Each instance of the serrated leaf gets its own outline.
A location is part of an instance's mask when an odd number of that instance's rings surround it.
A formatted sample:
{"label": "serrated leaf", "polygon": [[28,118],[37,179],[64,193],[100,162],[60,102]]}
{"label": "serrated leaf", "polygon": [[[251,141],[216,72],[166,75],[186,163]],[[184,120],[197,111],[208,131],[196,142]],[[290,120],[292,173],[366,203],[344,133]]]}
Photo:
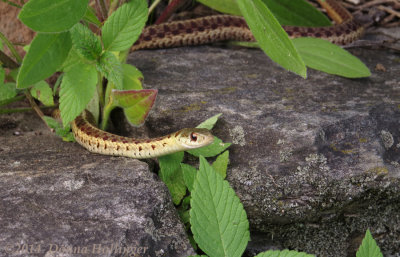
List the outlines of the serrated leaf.
{"label": "serrated leaf", "polygon": [[371,75],[369,69],[359,59],[340,47],[325,40],[314,38],[294,38],[293,42],[307,66],[311,68],[326,72],[326,73],[333,74],[349,78],[356,78],[367,77]]}
{"label": "serrated leaf", "polygon": [[217,114],[206,120],[199,124],[196,128],[205,128],[209,130],[211,130],[214,126],[218,119],[222,114],[223,113],[218,113],[220,114]]}
{"label": "serrated leaf", "polygon": [[4,83],[4,84],[0,86],[0,101],[1,101],[13,98],[14,97],[17,95],[17,92],[15,83],[11,82],[7,82],[9,83]]}
{"label": "serrated leaf", "polygon": [[252,33],[259,44],[260,48],[274,61],[286,69],[295,73],[305,78],[306,76],[306,67],[286,33],[264,3],[260,0],[254,0],[250,1],[244,0],[237,0],[238,5]]}
{"label": "serrated leaf", "polygon": [[228,183],[219,176],[207,162],[205,158],[200,156],[200,167],[194,185],[192,193],[190,216],[191,229],[198,246],[208,255],[212,257],[220,257],[225,256],[229,257],[242,256],[247,244],[250,239],[249,232],[249,225],[246,213],[239,199]]}
{"label": "serrated leaf", "polygon": [[191,192],[193,188],[193,184],[196,177],[197,171],[198,170],[194,167],[190,165],[184,163],[180,163],[181,167],[185,184],[190,192]]}
{"label": "serrated leaf", "polygon": [[281,250],[283,251],[275,250],[268,250],[270,251],[263,252],[255,256],[258,257],[314,257],[314,255],[308,254],[303,252],[299,252],[290,250]]}
{"label": "serrated leaf", "polygon": [[366,232],[366,233],[361,245],[356,254],[356,257],[383,257],[383,255],[381,252],[379,247],[374,239],[371,234],[370,230],[368,228]]}
{"label": "serrated leaf", "polygon": [[97,74],[96,70],[94,66],[82,63],[78,63],[71,67],[64,75],[63,79],[61,83],[60,92],[60,108],[62,121],[65,126],[69,124],[72,120],[82,112],[88,103],[92,98],[95,92],[96,92]]}
{"label": "serrated leaf", "polygon": [[161,179],[167,186],[171,194],[172,199],[174,204],[177,205],[179,204],[186,193],[186,187],[184,182],[180,164],[182,162],[184,154],[183,152],[178,152],[173,154],[162,156],[158,158],[160,167],[159,176]]}
{"label": "serrated leaf", "polygon": [[57,71],[57,70],[63,63],[66,59],[72,45],[69,32],[63,32],[65,33],[43,34],[37,34],[33,40],[29,49],[29,50],[23,60],[17,79],[17,88],[21,89],[26,88],[38,82],[47,78]]}
{"label": "serrated leaf", "polygon": [[101,27],[101,23],[98,19],[96,15],[96,11],[90,6],[89,5],[86,11],[83,19],[86,21],[91,23],[97,26],[97,27]]}
{"label": "serrated leaf", "polygon": [[54,102],[52,90],[48,84],[47,82],[42,80],[35,84],[30,90],[31,95],[35,98],[39,100],[41,102],[46,106],[53,106],[54,104]]}
{"label": "serrated leaf", "polygon": [[229,147],[232,144],[230,143],[223,143],[222,140],[216,137],[214,137],[214,139],[213,143],[207,146],[203,147],[197,149],[189,150],[187,152],[197,157],[201,156],[199,155],[206,157],[211,157],[215,156],[219,154]]}
{"label": "serrated leaf", "polygon": [[143,124],[149,113],[156,99],[158,91],[154,89],[146,89],[144,90],[112,90],[110,97],[110,103],[112,103],[112,108],[117,107],[115,106],[122,107],[124,110],[125,116],[130,123],[135,126],[139,126]]}
{"label": "serrated leaf", "polygon": [[219,174],[221,175],[224,180],[226,178],[227,168],[229,161],[229,151],[225,151],[225,152],[218,156],[217,158],[212,165],[213,169]]}
{"label": "serrated leaf", "polygon": [[142,84],[142,82],[144,77],[142,73],[134,66],[129,64],[122,64],[123,76],[123,89],[126,90],[139,90],[143,89]]}
{"label": "serrated leaf", "polygon": [[66,72],[69,68],[73,66],[78,62],[82,62],[83,58],[82,57],[73,46],[72,46],[65,60],[61,66],[59,67],[58,71],[61,71]]}
{"label": "serrated leaf", "polygon": [[106,51],[101,56],[97,64],[96,63],[97,70],[101,72],[107,79],[108,80],[114,84],[116,89],[122,90],[123,89],[122,85],[123,79],[122,66],[118,59],[113,53]]}
{"label": "serrated leaf", "polygon": [[146,23],[148,10],[147,9],[147,2],[144,0],[133,0],[128,3],[124,4],[120,7],[107,19],[102,28],[102,38],[105,50],[112,51],[122,51],[127,49],[132,46],[137,39],[141,33]]}
{"label": "serrated leaf", "polygon": [[59,32],[68,30],[82,18],[87,10],[88,0],[56,0],[58,1],[50,0],[29,0],[23,7],[18,17],[25,25],[38,32]]}
{"label": "serrated leaf", "polygon": [[102,52],[102,48],[100,40],[96,36],[89,28],[80,23],[76,23],[70,30],[72,42],[74,47],[82,56],[91,61],[96,60],[99,58]]}

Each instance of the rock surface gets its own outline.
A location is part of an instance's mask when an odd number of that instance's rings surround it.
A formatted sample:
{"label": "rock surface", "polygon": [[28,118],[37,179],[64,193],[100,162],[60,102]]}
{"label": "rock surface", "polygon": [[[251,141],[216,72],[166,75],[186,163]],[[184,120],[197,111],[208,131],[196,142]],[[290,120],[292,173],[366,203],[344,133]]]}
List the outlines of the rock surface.
{"label": "rock surface", "polygon": [[[218,113],[223,114],[213,133],[227,142],[232,142],[228,179],[246,209],[252,230],[262,237],[253,241],[266,240],[285,248],[297,249],[322,256],[354,256],[367,228],[371,230],[386,255],[400,253],[400,211],[400,78],[400,63],[397,55],[381,51],[355,49],[351,51],[365,61],[373,73],[370,78],[350,80],[310,70],[307,81],[271,63],[261,51],[245,49],[227,49],[205,46],[201,47],[138,52],[131,54],[131,63],[137,66],[144,74],[146,87],[159,89],[158,102],[147,123],[148,132],[153,136],[184,127],[190,127],[207,118]],[[386,72],[375,71],[374,67],[380,62],[386,67]],[[253,250],[250,242],[249,252]]]}
{"label": "rock surface", "polygon": [[[247,255],[252,256],[258,251],[273,247],[297,249],[324,256],[354,256],[366,229],[370,228],[386,257],[400,252],[400,170],[399,166],[400,154],[400,89],[398,56],[383,51],[353,50],[370,68],[373,74],[370,78],[349,80],[311,70],[306,81],[273,64],[260,50],[238,49],[205,46],[199,47],[134,52],[129,60],[144,73],[146,87],[159,89],[159,98],[142,131],[152,137],[168,133],[183,127],[192,127],[218,112],[223,114],[212,132],[226,142],[232,142],[228,180],[240,198],[247,212],[252,232]],[[113,243],[121,247],[149,247],[142,256],[187,256],[193,253],[164,185],[150,170],[147,164],[131,159],[90,154],[78,145],[64,142],[49,133],[39,119],[31,114],[0,116],[0,193],[2,200],[0,204],[0,256],[26,256],[22,253],[8,254],[9,247],[41,245],[41,253],[30,256],[72,256],[67,253],[50,253],[49,244],[93,248],[93,244],[111,247]],[[385,65],[387,72],[373,71],[377,63]],[[124,256],[115,252],[110,253],[105,251],[104,256]]]}
{"label": "rock surface", "polygon": [[0,116],[0,197],[0,256],[180,256],[185,257],[194,253],[170,198],[167,188],[149,168],[147,164],[134,159],[105,156],[90,153],[75,143],[66,143],[49,132],[37,117],[30,114],[6,115]]}

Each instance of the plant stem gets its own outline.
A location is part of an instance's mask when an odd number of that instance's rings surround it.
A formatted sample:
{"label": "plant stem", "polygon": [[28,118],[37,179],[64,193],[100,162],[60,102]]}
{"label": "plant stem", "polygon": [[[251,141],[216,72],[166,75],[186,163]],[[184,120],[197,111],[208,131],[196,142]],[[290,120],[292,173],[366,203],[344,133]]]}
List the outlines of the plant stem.
{"label": "plant stem", "polygon": [[108,12],[108,17],[111,16],[112,13],[118,8],[119,4],[119,0],[114,0],[110,5]]}
{"label": "plant stem", "polygon": [[19,95],[21,96],[16,96],[12,98],[6,99],[7,100],[0,101],[0,106],[7,105],[11,103],[19,101],[24,99],[26,97],[23,95]]}
{"label": "plant stem", "polygon": [[[20,108],[6,109],[0,108],[0,114],[16,113],[32,111],[34,110],[31,108]],[[55,106],[45,106],[43,107],[40,108],[42,109],[55,108],[53,107]]]}
{"label": "plant stem", "polygon": [[100,10],[102,17],[103,21],[106,20],[107,16],[107,8],[104,0],[97,0],[98,5],[100,6]]}
{"label": "plant stem", "polygon": [[25,94],[32,108],[42,120],[50,130],[51,131],[53,131],[51,127],[49,127],[44,118],[44,114],[43,113],[39,107],[36,103],[28,90],[27,91],[26,89]]}
{"label": "plant stem", "polygon": [[148,14],[149,13],[150,14],[161,1],[162,0],[155,0],[151,5],[149,8]]}
{"label": "plant stem", "polygon": [[7,46],[19,64],[20,63],[22,62],[22,58],[21,57],[16,50],[13,45],[7,38],[4,34],[0,32],[0,40],[2,40]]}

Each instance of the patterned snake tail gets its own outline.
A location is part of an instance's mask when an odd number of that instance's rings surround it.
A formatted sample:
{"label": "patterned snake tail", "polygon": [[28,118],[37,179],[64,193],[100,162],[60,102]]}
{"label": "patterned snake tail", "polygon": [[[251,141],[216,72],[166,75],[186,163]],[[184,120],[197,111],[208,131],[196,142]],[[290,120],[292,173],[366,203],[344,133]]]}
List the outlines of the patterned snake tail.
{"label": "patterned snake tail", "polygon": [[[143,31],[140,37],[132,47],[131,51],[142,49],[164,48],[205,44],[220,41],[232,40],[237,41],[255,41],[253,36],[244,19],[241,17],[229,15],[215,15],[205,17],[181,21],[174,21],[146,27]],[[327,10],[328,15],[336,22],[336,25],[327,27],[308,27],[282,26],[291,38],[301,37],[316,37],[328,40],[335,44],[344,45],[351,43],[361,36],[364,28],[358,24],[347,10],[334,0],[317,0],[325,10]]]}
{"label": "patterned snake tail", "polygon": [[202,147],[210,144],[213,142],[214,138],[210,132],[206,129],[199,129],[195,128],[189,129],[182,129],[174,133],[162,137],[150,139],[137,139],[115,135],[101,130],[94,126],[94,117],[89,111],[85,110],[71,124],[72,130],[76,141],[88,150],[95,153],[110,155],[124,156],[139,159],[157,157],[173,153]]}

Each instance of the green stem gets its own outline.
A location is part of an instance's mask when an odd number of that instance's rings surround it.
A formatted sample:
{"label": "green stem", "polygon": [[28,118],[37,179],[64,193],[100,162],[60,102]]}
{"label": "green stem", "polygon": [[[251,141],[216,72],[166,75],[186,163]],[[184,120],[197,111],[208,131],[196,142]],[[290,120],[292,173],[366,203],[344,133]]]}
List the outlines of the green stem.
{"label": "green stem", "polygon": [[23,95],[19,95],[21,96],[15,96],[15,97],[0,101],[0,106],[8,105],[8,104],[19,101],[24,99],[26,97]]}
{"label": "green stem", "polygon": [[[4,110],[4,108],[0,108],[0,114],[17,113],[23,112],[34,111],[33,108],[17,108],[9,109],[5,108]],[[54,106],[43,106],[45,107],[40,107],[40,109],[45,109],[54,108]]]}
{"label": "green stem", "polygon": [[7,38],[4,34],[0,32],[0,38],[7,46],[19,64],[20,63],[22,62],[22,58],[21,57],[16,50],[13,45]]}
{"label": "green stem", "polygon": [[102,76],[100,72],[98,72],[98,77],[97,88],[97,92],[99,97],[100,107],[103,108],[105,103],[105,99],[103,86],[103,81]]}
{"label": "green stem", "polygon": [[11,2],[8,0],[1,0],[4,2],[10,5],[18,8],[22,8],[22,6],[15,3]]}
{"label": "green stem", "polygon": [[113,108],[110,108],[108,105],[104,107],[102,115],[102,120],[100,125],[100,129],[105,130],[106,130],[108,121],[109,119],[110,114]]}

